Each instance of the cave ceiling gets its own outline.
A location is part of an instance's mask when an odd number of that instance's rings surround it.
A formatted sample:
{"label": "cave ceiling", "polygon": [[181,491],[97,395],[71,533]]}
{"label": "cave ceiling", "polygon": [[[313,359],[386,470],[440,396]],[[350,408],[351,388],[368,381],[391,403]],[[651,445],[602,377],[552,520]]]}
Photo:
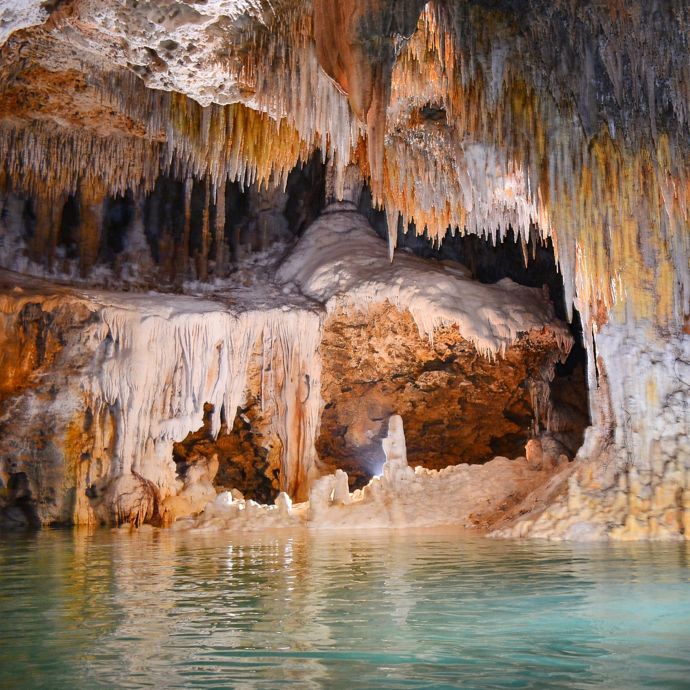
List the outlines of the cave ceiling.
{"label": "cave ceiling", "polygon": [[387,210],[392,251],[400,217],[438,242],[450,229],[500,239],[511,225],[524,240],[530,232],[553,238],[569,304],[577,304],[589,323],[603,323],[612,309],[677,329],[686,322],[690,292],[690,176],[690,9],[684,0],[624,1],[418,0],[210,0],[206,2],[84,0],[49,2],[0,2],[0,149],[4,163],[0,183],[34,196],[56,198],[88,184],[115,194],[151,188],[160,173],[210,178],[214,186],[227,177],[245,183],[285,184],[290,169],[319,149],[342,181],[347,165],[357,164],[368,180],[376,203]]}

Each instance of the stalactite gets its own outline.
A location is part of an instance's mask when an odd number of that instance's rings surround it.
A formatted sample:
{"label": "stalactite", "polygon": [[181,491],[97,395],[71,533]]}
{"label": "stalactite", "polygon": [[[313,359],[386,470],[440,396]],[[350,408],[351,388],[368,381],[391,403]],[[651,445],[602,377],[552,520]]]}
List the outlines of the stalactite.
{"label": "stalactite", "polygon": [[[123,194],[129,189],[152,190],[156,180],[162,174],[172,173],[180,179],[209,176],[215,188],[229,179],[240,182],[244,187],[256,183],[284,187],[289,173],[300,160],[307,160],[312,148],[283,117],[277,122],[267,115],[238,104],[204,108],[180,94],[155,92],[147,101],[150,108],[141,116],[147,118],[149,134],[148,138],[119,135],[103,137],[86,130],[70,130],[37,121],[22,126],[7,122],[0,124],[0,158],[6,183],[18,190],[51,197],[75,193],[81,184],[103,186],[111,196]],[[124,78],[108,88],[122,88],[121,98],[141,99],[142,86]],[[162,120],[165,124],[162,136],[159,128]]]}
{"label": "stalactite", "polygon": [[[202,106],[181,94],[146,89],[136,76],[125,71],[93,72],[87,81],[107,105],[135,122],[132,136],[100,137],[86,131],[65,131],[45,120],[23,126],[6,121],[0,130],[1,177],[15,189],[55,197],[97,180],[113,195],[134,188],[149,190],[162,172],[180,179],[209,177],[215,191],[228,180],[284,186],[289,170],[317,147],[336,164],[337,195],[343,194],[343,172],[356,159],[387,212],[392,250],[400,218],[440,242],[449,227],[501,241],[510,225],[519,241],[528,242],[531,231],[552,236],[565,282],[568,305],[576,300],[586,315],[604,317],[612,309],[676,326],[683,323],[690,292],[688,212],[690,208],[689,139],[690,67],[684,57],[690,37],[690,8],[681,0],[668,0],[654,9],[644,3],[625,8],[613,0],[591,5],[581,14],[570,0],[527,3],[427,3],[411,36],[422,2],[375,0],[354,4],[317,1],[311,6],[298,2],[277,3],[261,22],[243,23],[223,65],[231,82],[243,86],[252,108],[239,104]],[[651,20],[668,39],[657,43],[644,40]],[[551,39],[556,28],[563,39],[558,45]]]}
{"label": "stalactite", "polygon": [[[398,215],[440,242],[449,227],[501,240],[510,225],[525,242],[534,227],[544,236],[552,235],[564,279],[569,307],[576,298],[586,317],[615,308],[639,317],[678,326],[690,297],[688,210],[690,203],[688,124],[674,88],[669,99],[680,117],[663,132],[640,121],[635,102],[620,104],[628,126],[623,135],[613,136],[614,125],[593,126],[597,118],[582,111],[592,100],[568,101],[565,88],[558,94],[543,71],[555,47],[547,41],[526,42],[521,32],[543,37],[550,25],[540,17],[512,19],[509,12],[489,14],[482,6],[428,5],[419,23],[417,32],[400,56],[393,77],[393,92],[391,108],[384,197],[393,241],[397,235]],[[649,56],[649,63],[659,65],[665,74],[674,74],[676,58],[671,53]],[[689,10],[678,7],[676,14],[665,15],[670,33],[689,26],[678,22]],[[574,69],[566,76],[589,92],[596,87],[587,81],[587,71]],[[424,118],[424,107],[437,103],[445,121],[440,123]],[[624,18],[632,34],[643,35],[644,16]],[[629,43],[618,41],[607,46],[609,61],[613,50],[630,55]],[[538,45],[546,57],[532,61],[525,52],[527,45]],[[564,20],[575,23],[569,7],[563,3]],[[635,73],[632,78],[645,85],[646,76]],[[587,31],[599,31],[595,18]],[[579,24],[572,33],[586,30]]]}
{"label": "stalactite", "polygon": [[16,190],[21,190],[31,195],[42,195],[52,199],[69,194],[76,194],[80,186],[99,185],[112,195],[123,194],[128,188],[141,187],[150,189],[161,171],[161,148],[160,143],[120,136],[98,137],[87,131],[64,130],[45,123],[33,123],[19,127],[7,122],[0,125],[0,159],[6,175],[7,184]]}
{"label": "stalactite", "polygon": [[336,3],[326,0],[317,0],[313,3],[314,21],[314,37],[317,57],[322,68],[347,94],[351,108],[360,121],[366,123],[368,164],[372,192],[376,203],[383,201],[384,165],[384,145],[386,130],[386,114],[390,99],[391,79],[395,57],[395,37],[406,36],[412,32],[423,3],[415,0],[392,3],[381,0],[346,0]]}

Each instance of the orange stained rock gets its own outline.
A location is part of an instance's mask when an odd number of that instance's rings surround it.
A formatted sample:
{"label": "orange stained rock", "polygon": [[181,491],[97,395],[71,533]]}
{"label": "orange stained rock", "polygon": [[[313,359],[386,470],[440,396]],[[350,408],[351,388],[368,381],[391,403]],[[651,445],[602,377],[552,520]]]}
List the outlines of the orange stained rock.
{"label": "orange stained rock", "polygon": [[316,0],[313,4],[314,38],[317,57],[322,68],[347,95],[350,106],[357,117],[367,125],[367,149],[372,191],[375,201],[379,203],[383,202],[384,164],[384,142],[387,129],[386,114],[390,99],[392,74],[395,57],[394,50],[394,35],[404,30],[421,8],[422,3],[411,0],[396,3],[389,0],[344,0],[338,3],[327,0]]}
{"label": "orange stained rock", "polygon": [[79,190],[80,219],[79,232],[79,255],[80,273],[82,277],[86,277],[97,261],[100,245],[103,221],[103,207],[106,195],[106,190],[97,179],[90,182],[83,182]]}
{"label": "orange stained rock", "polygon": [[372,55],[367,48],[366,41],[377,38],[363,35],[363,25],[367,18],[380,14],[385,0],[369,0],[362,2],[355,0],[343,0],[339,3],[328,0],[317,0],[313,3],[314,19],[314,37],[318,60],[324,70],[340,87],[347,95],[352,109],[360,120],[366,121],[380,77]]}

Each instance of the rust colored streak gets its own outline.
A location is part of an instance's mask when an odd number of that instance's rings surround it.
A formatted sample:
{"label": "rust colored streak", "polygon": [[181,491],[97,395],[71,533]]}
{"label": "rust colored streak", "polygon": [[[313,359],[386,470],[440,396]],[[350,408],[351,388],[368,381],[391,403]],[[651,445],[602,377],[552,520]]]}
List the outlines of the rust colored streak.
{"label": "rust colored streak", "polygon": [[360,36],[359,27],[365,15],[381,11],[381,2],[377,0],[362,2],[355,0],[345,0],[335,3],[330,0],[315,0],[314,5],[314,34],[317,57],[322,68],[340,87],[347,94],[352,110],[362,121],[366,121],[373,97],[375,69],[367,50]]}
{"label": "rust colored streak", "polygon": [[314,0],[314,35],[317,58],[322,68],[347,95],[351,109],[359,119],[367,125],[367,149],[372,191],[376,202],[383,201],[384,143],[386,128],[386,113],[390,98],[392,74],[395,61],[394,39],[395,35],[408,35],[416,25],[422,3],[418,0],[406,0],[398,3],[387,0],[344,0],[340,3],[329,0]]}
{"label": "rust colored streak", "polygon": [[101,185],[92,180],[91,184],[84,182],[80,187],[79,193],[80,209],[79,244],[80,275],[86,278],[97,260],[100,246],[103,220],[103,206],[106,195],[106,189]]}

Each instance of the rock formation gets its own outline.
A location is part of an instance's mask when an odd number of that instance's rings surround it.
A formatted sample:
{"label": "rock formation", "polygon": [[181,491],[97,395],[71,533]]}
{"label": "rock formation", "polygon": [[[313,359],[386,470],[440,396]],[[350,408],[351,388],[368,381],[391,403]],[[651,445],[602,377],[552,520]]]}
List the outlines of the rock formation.
{"label": "rock formation", "polygon": [[[403,404],[414,428],[416,463],[439,467],[494,458],[489,441],[507,435],[516,457],[529,436],[544,430],[534,423],[540,404],[548,408],[548,398],[535,400],[533,390],[553,379],[555,362],[566,358],[572,339],[541,291],[507,281],[485,286],[468,279],[460,268],[407,256],[390,266],[385,245],[357,212],[330,206],[279,265],[275,282],[247,289],[230,281],[208,298],[163,294],[109,293],[95,288],[75,290],[4,271],[2,344],[7,357],[2,452],[7,476],[25,477],[40,522],[112,523],[152,521],[167,525],[179,517],[200,512],[217,490],[239,488],[250,498],[269,501],[282,491],[298,501],[309,496],[319,473],[352,468],[361,485],[374,474],[372,449],[382,460],[379,430],[395,404]],[[429,406],[428,423],[444,412],[449,429],[444,453],[444,433],[419,453],[430,427],[413,425]],[[388,347],[369,355],[382,337],[361,323],[379,313],[388,320]],[[432,373],[440,352],[446,357],[452,376],[436,381]],[[377,418],[352,418],[353,401],[348,385],[366,411],[376,408]],[[340,242],[323,241],[324,223],[340,228]],[[481,416],[494,412],[498,421],[492,429],[481,424]],[[49,434],[43,429],[46,414],[52,417]],[[363,384],[367,369],[378,379]],[[339,428],[347,420],[343,447]],[[54,475],[45,470],[50,456]],[[360,454],[353,468],[352,452]]]}
{"label": "rock formation", "polygon": [[386,457],[381,476],[375,477],[364,487],[349,494],[347,475],[341,470],[320,478],[312,485],[308,502],[294,505],[281,498],[274,506],[261,506],[252,501],[231,501],[227,494],[220,494],[197,518],[177,521],[176,529],[187,530],[191,529],[249,531],[302,527],[310,529],[434,528],[479,529],[485,530],[511,519],[541,491],[548,493],[557,484],[573,472],[568,463],[535,467],[523,456],[513,460],[498,456],[484,465],[456,465],[438,471],[408,466],[403,421],[398,414],[387,419],[387,435],[381,443]]}
{"label": "rock formation", "polygon": [[[386,418],[399,413],[407,428],[411,464],[437,468],[519,454],[530,439],[541,443],[542,459],[574,454],[589,421],[574,469],[537,498],[514,524],[501,525],[501,534],[566,538],[682,538],[690,529],[690,111],[690,8],[684,0],[477,2],[400,0],[240,0],[137,2],[24,0],[0,5],[0,263],[3,267],[0,392],[2,512],[13,523],[161,521],[196,512],[213,490],[243,481],[249,497],[270,501],[280,492],[302,501],[319,475],[341,468],[359,488],[377,473]],[[503,281],[479,286],[461,267],[417,260],[395,247],[406,229],[427,238],[430,253],[452,237],[476,235],[495,245],[514,237],[529,269],[529,247],[549,242],[562,277],[565,315],[582,317],[589,418],[573,413],[570,390],[551,391],[556,370],[571,346],[570,336],[537,291]],[[382,215],[388,247],[379,241],[359,211]],[[538,446],[531,444],[527,464],[538,465]]]}

